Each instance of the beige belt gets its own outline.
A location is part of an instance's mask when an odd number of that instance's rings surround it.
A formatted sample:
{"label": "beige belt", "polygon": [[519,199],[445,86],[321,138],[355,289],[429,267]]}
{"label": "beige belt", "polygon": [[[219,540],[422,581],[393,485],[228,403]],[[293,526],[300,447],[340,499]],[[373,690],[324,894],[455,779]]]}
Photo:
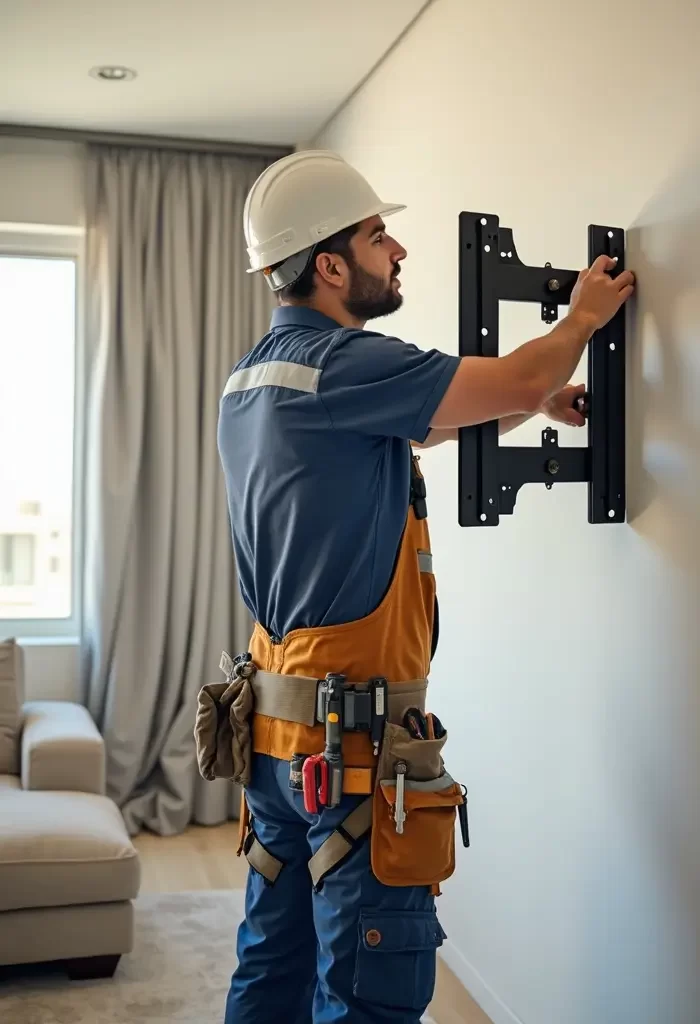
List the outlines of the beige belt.
{"label": "beige belt", "polygon": [[[250,677],[256,713],[309,726],[317,725],[317,701],[318,679],[298,676],[283,675],[256,670]],[[310,859],[308,867],[314,887],[318,888],[327,874],[343,859],[351,849],[371,828],[373,799],[371,795],[344,818],[341,828],[332,832]],[[404,682],[387,682],[387,720],[393,724],[401,724],[405,711],[410,706],[425,710],[427,679]],[[263,847],[252,828],[244,845],[245,854],[251,866],[273,885],[283,867],[283,863]],[[362,691],[368,691],[368,683],[346,683],[347,687]]]}
{"label": "beige belt", "polygon": [[[224,682],[206,684],[199,692],[195,728],[198,765],[203,778],[209,781],[219,778],[231,779],[245,787],[250,781],[252,751],[251,718],[253,712],[266,716],[312,727],[320,723],[317,717],[317,695],[319,679],[259,671],[253,662],[227,666],[228,679]],[[406,709],[413,706],[424,712],[427,686],[427,679],[387,683],[387,721],[400,726]],[[368,683],[345,684],[361,691],[370,689]]]}
{"label": "beige belt", "polygon": [[[231,671],[226,682],[206,685],[200,690],[195,734],[200,772],[208,780],[220,777],[233,779],[245,787],[250,779],[251,743],[249,716],[251,712],[312,727],[318,724],[317,711],[318,679],[302,676],[286,675],[261,671],[251,662],[234,666],[231,662],[224,671]],[[308,863],[313,885],[318,888],[327,874],[371,828],[373,800],[371,796],[349,813],[339,829],[331,833]],[[394,725],[401,725],[406,708],[415,707],[425,711],[427,679],[387,682],[387,720]],[[284,865],[259,842],[248,816],[242,818],[241,845],[238,852],[244,851],[249,864],[273,885]],[[347,682],[346,686],[360,692],[370,690],[367,681],[360,683]]]}
{"label": "beige belt", "polygon": [[[319,680],[314,678],[265,672],[258,669],[249,678],[254,697],[255,713],[312,727],[320,723],[317,717],[317,692]],[[388,696],[387,717],[394,724],[400,724],[406,709],[412,706],[424,711],[427,686],[427,679],[404,682],[388,682],[387,687]],[[368,682],[358,683],[347,682],[346,687],[367,692]]]}

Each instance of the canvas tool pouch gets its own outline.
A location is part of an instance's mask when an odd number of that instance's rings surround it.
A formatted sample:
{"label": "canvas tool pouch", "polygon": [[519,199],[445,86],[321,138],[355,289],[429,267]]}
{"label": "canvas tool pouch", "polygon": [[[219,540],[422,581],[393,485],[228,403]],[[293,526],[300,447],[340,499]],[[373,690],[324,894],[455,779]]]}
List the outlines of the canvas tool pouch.
{"label": "canvas tool pouch", "polygon": [[237,668],[232,679],[226,682],[206,684],[199,692],[195,728],[195,737],[199,772],[205,780],[226,779],[244,786],[250,785],[252,754],[251,720],[254,704],[254,698],[247,667],[243,666],[242,672]]}
{"label": "canvas tool pouch", "polygon": [[[387,723],[378,766],[373,803],[371,843],[371,862],[373,873],[381,883],[393,886],[437,886],[455,871],[455,836],[457,808],[464,800],[462,788],[445,770],[441,752],[447,738],[447,733],[438,739],[414,739],[403,726]],[[406,816],[401,833],[397,832],[395,816],[397,785],[395,764],[403,761],[407,766],[404,784],[404,811]]]}

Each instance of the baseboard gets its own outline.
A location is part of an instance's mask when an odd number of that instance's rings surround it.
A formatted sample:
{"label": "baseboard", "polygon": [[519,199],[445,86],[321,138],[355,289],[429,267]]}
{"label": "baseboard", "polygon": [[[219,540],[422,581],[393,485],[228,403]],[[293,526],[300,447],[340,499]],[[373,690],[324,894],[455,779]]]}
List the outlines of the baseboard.
{"label": "baseboard", "polygon": [[447,965],[457,977],[484,1012],[495,1024],[523,1024],[520,1018],[506,1006],[452,942],[448,938],[440,949],[440,954]]}

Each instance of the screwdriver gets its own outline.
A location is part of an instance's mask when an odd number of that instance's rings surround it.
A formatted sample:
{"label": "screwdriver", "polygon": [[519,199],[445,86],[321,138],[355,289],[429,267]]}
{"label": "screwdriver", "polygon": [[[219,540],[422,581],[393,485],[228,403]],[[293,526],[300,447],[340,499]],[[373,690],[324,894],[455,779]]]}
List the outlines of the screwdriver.
{"label": "screwdriver", "polygon": [[326,677],[325,718],[326,734],[326,743],[323,756],[328,768],[328,799],[327,806],[336,807],[342,799],[343,783],[343,761],[342,754],[343,708],[345,675],[329,673]]}
{"label": "screwdriver", "polygon": [[404,823],[406,819],[406,815],[404,807],[405,791],[405,775],[409,766],[403,761],[397,761],[394,766],[396,774],[396,799],[394,816],[395,818],[395,829],[398,834],[402,834],[404,830]]}

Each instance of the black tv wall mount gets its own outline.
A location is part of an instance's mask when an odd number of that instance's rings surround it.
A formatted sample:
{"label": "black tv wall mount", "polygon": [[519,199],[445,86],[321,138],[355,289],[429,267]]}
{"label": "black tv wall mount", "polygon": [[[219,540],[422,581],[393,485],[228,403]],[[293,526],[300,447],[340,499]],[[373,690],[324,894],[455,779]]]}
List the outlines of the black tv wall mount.
{"label": "black tv wall mount", "polygon": [[[459,429],[459,526],[498,526],[501,515],[512,515],[519,489],[526,483],[543,483],[550,490],[554,483],[588,482],[588,523],[619,523],[625,520],[625,307],[593,337],[588,348],[588,390],[580,407],[587,414],[588,447],[559,447],[557,429],[543,429],[541,447],[500,446],[497,420]],[[497,357],[499,353],[499,301],[540,303],[543,321],[550,324],[558,319],[558,306],[568,305],[579,271],[523,265],[516,250],[511,229],[500,226],[496,215],[462,212],[459,221],[459,355]],[[624,269],[625,233],[619,228],[590,225],[588,229],[589,266],[602,253],[618,259],[614,277]]]}

